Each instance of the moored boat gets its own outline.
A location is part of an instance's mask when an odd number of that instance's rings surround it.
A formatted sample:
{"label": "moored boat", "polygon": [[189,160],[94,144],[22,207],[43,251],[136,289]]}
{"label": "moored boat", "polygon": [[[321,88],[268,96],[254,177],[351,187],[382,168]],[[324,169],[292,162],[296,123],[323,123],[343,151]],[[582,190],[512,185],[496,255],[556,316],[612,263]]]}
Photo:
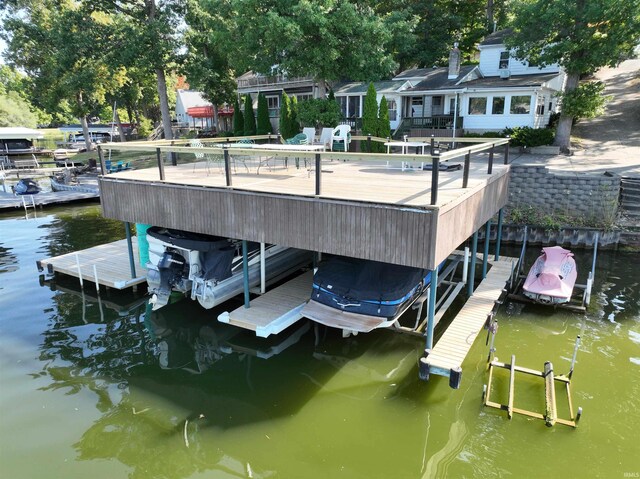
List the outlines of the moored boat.
{"label": "moored boat", "polygon": [[[190,294],[191,299],[196,300],[204,307],[209,309],[243,292],[244,286],[243,264],[240,241],[226,238],[157,227],[147,229],[147,237],[149,244],[149,261],[146,266],[149,291],[152,295],[151,301],[154,311],[167,304],[173,291]],[[310,262],[310,254],[306,251],[274,245],[265,245],[265,278],[267,282],[274,281],[301,268]],[[257,286],[261,280],[259,244],[250,242],[248,258],[248,281],[250,287]]]}
{"label": "moored boat", "polygon": [[29,178],[24,178],[19,180],[13,188],[14,193],[17,195],[31,195],[39,193],[41,189],[38,185],[33,179]]}
{"label": "moored boat", "polygon": [[543,304],[559,304],[568,303],[571,299],[577,276],[577,270],[575,261],[571,252],[559,246],[542,248],[543,253],[537,259],[531,268],[522,287],[523,295],[536,302]]}

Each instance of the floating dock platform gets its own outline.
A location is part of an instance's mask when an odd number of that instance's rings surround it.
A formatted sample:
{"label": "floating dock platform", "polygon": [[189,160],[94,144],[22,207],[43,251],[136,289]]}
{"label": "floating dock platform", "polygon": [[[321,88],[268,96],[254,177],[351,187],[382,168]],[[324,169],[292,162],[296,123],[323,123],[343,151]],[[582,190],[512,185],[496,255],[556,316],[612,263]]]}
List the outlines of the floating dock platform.
{"label": "floating dock platform", "polygon": [[43,192],[33,195],[27,195],[19,196],[6,192],[0,192],[0,211],[23,209],[26,203],[26,208],[31,208],[34,206],[51,206],[59,204],[64,204],[72,202],[82,201],[99,200],[100,196],[99,192],[93,193],[85,192],[63,191],[58,192]]}
{"label": "floating dock platform", "polygon": [[60,273],[79,278],[81,283],[85,280],[100,284],[107,287],[122,290],[146,282],[146,269],[141,266],[139,260],[137,244],[134,237],[132,242],[135,271],[136,275],[132,274],[126,239],[120,240],[79,251],[37,261],[39,271],[46,271],[50,274]]}
{"label": "floating dock platform", "polygon": [[218,321],[254,331],[258,337],[267,337],[272,334],[277,334],[293,324],[303,317],[302,310],[311,295],[313,279],[313,271],[308,271],[267,292],[250,302],[249,309],[242,306],[231,312],[224,312],[218,316]]}
{"label": "floating dock platform", "polygon": [[506,292],[507,281],[511,278],[517,258],[501,257],[498,261],[488,261],[491,267],[486,275],[443,334],[432,350],[426,350],[424,355],[420,360],[420,372],[421,378],[427,380],[430,374],[434,374],[449,377],[452,387],[459,383],[462,372],[462,364],[479,333],[485,325],[497,302]]}

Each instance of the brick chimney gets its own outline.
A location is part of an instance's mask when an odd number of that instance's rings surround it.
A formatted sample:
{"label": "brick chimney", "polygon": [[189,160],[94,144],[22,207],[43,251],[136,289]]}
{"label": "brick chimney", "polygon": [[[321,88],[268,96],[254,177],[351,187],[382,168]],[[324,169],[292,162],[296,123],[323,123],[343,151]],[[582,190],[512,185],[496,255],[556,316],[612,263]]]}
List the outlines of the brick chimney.
{"label": "brick chimney", "polygon": [[461,53],[458,47],[458,43],[456,41],[453,48],[450,52],[449,56],[448,71],[448,79],[455,79],[459,76],[460,72],[461,60]]}

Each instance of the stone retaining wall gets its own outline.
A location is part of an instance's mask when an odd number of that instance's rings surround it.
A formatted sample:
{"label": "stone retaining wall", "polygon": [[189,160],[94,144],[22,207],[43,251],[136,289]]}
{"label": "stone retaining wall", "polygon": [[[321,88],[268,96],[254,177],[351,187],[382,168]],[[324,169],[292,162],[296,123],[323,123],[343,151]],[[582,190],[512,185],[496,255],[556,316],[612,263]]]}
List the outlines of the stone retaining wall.
{"label": "stone retaining wall", "polygon": [[547,167],[540,166],[512,165],[507,210],[511,210],[515,208],[533,207],[543,212],[583,218],[598,223],[613,223],[616,216],[620,191],[620,178],[594,174],[560,173],[550,172]]}

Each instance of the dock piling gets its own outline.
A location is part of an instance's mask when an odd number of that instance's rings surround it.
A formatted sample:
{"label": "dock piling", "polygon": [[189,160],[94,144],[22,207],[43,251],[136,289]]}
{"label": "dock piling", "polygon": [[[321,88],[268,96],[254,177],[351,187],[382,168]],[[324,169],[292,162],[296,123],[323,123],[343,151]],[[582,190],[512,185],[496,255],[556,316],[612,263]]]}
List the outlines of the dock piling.
{"label": "dock piling", "polygon": [[475,273],[477,254],[478,237],[478,233],[476,230],[473,235],[472,244],[471,258],[471,262],[469,270],[469,280],[467,284],[467,294],[470,298],[473,294],[475,279]]}
{"label": "dock piling", "polygon": [[83,291],[83,278],[81,269],[79,256],[76,252],[75,257],[77,267],[78,275],[81,288]]}
{"label": "dock piling", "polygon": [[[248,256],[248,245],[246,240],[243,240],[242,243],[243,270],[244,294],[244,306],[247,310],[250,306],[249,285],[249,279]],[[228,155],[228,152],[225,153]]]}
{"label": "dock piling", "polygon": [[462,187],[466,188],[468,187],[468,183],[470,171],[470,157],[471,153],[467,152],[465,156],[464,164],[463,181]]}
{"label": "dock piling", "polygon": [[482,272],[481,278],[483,281],[486,276],[487,272],[488,259],[489,253],[489,246],[490,234],[491,220],[488,220],[485,226],[485,238],[483,255]]}
{"label": "dock piling", "polygon": [[[439,169],[440,159],[440,149],[433,149],[433,143],[432,144],[432,160],[431,183],[431,205],[436,205],[438,198]],[[433,139],[432,137],[432,143]]]}
{"label": "dock piling", "polygon": [[132,239],[130,223],[125,221],[125,228],[128,252],[129,261],[131,274],[131,279],[136,279],[136,273],[134,257],[133,252]]}
{"label": "dock piling", "polygon": [[501,208],[498,213],[498,219],[496,231],[495,257],[495,261],[499,261],[502,232],[503,214],[504,208]]}
{"label": "dock piling", "polygon": [[426,349],[433,349],[434,326],[435,327],[434,321],[437,291],[438,277],[438,269],[436,268],[431,271],[431,279],[429,289],[427,317],[427,330]]}

